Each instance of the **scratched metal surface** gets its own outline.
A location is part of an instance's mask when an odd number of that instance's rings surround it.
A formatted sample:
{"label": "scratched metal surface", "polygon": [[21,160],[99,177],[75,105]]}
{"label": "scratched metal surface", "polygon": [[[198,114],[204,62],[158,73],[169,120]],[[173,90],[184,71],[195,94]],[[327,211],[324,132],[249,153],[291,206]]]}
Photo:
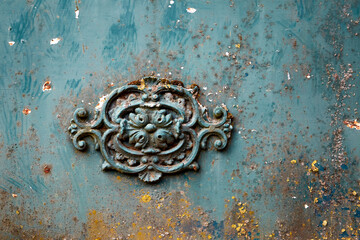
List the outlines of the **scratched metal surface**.
{"label": "scratched metal surface", "polygon": [[[358,239],[359,232],[360,202],[359,175],[360,133],[357,129],[359,90],[359,28],[360,7],[358,1],[275,0],[271,1],[158,1],[103,0],[99,1],[68,1],[14,0],[0,2],[1,67],[0,72],[0,233],[1,239],[282,239]],[[135,176],[100,171],[101,155],[93,150],[83,153],[74,149],[66,131],[73,112],[78,107],[94,108],[100,97],[128,82],[152,75],[180,80],[187,85],[197,83],[201,89],[200,100],[211,109],[224,102],[234,117],[234,131],[229,147],[223,152],[203,151],[198,160],[202,170],[198,172],[185,172],[165,177],[157,184],[145,184]],[[187,12],[187,8],[197,9],[194,13]]]}

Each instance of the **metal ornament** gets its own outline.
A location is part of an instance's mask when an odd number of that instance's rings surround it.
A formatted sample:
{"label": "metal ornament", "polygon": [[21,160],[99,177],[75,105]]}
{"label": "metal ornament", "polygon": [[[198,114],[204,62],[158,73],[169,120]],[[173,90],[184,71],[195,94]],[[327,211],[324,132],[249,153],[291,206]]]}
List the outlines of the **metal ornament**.
{"label": "metal ornament", "polygon": [[110,94],[103,97],[95,108],[95,115],[93,120],[88,120],[89,114],[84,108],[80,108],[75,111],[69,130],[71,138],[76,149],[83,151],[86,147],[85,137],[91,136],[95,143],[95,149],[100,150],[104,158],[102,170],[116,170],[123,173],[137,174],[143,182],[154,182],[160,179],[163,173],[170,174],[186,169],[199,170],[199,165],[195,160],[201,147],[205,150],[209,137],[216,137],[212,144],[217,151],[225,148],[231,135],[231,116],[227,111],[226,107],[216,107],[213,112],[213,120],[207,116],[207,109],[200,104],[197,99],[199,88],[196,84],[186,89],[180,81],[172,81],[150,77],[133,82],[114,90]]}

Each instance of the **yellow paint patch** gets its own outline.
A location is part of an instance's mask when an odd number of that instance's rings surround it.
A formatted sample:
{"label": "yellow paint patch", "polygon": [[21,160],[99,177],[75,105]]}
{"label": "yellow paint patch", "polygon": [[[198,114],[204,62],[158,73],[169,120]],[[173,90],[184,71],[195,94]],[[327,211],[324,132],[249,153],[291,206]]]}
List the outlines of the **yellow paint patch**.
{"label": "yellow paint patch", "polygon": [[327,220],[324,220],[322,224],[323,226],[327,226],[328,223]]}
{"label": "yellow paint patch", "polygon": [[141,90],[145,89],[146,85],[144,79],[141,79],[140,81],[140,85],[138,87],[139,90]]}
{"label": "yellow paint patch", "polygon": [[146,194],[142,196],[141,199],[142,202],[147,203],[151,201],[151,196],[147,194]]}
{"label": "yellow paint patch", "polygon": [[311,165],[311,169],[308,171],[317,172],[320,170],[314,165],[317,163],[317,160],[314,160]]}
{"label": "yellow paint patch", "polygon": [[296,164],[297,162],[297,160],[293,159],[295,160],[291,160],[291,164]]}

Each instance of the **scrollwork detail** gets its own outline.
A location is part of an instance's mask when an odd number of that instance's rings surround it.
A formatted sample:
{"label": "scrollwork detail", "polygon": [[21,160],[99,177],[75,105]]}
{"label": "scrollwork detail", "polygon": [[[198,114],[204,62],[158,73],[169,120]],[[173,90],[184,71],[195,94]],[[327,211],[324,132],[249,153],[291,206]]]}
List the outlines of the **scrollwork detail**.
{"label": "scrollwork detail", "polygon": [[207,110],[198,102],[199,86],[193,85],[187,89],[180,81],[172,82],[167,80],[150,77],[129,84],[113,91],[108,95],[101,98],[101,103],[95,108],[93,120],[88,119],[90,114],[83,108],[77,109],[68,129],[70,136],[76,149],[81,151],[85,150],[87,137],[92,137],[95,143],[95,149],[100,150],[104,158],[103,170],[115,170],[125,173],[137,174],[143,182],[154,182],[158,180],[165,174],[174,173],[187,169],[198,170],[199,166],[196,160],[200,150],[207,148],[209,139],[216,150],[223,150],[227,145],[232,131],[231,118],[225,106],[215,108],[211,119],[207,114]]}

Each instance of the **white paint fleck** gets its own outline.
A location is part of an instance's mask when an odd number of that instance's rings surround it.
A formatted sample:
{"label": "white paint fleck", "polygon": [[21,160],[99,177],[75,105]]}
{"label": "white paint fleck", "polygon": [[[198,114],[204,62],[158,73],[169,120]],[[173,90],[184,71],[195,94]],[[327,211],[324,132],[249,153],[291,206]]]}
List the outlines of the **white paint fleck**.
{"label": "white paint fleck", "polygon": [[184,67],[181,67],[181,69],[184,69]]}
{"label": "white paint fleck", "polygon": [[170,0],[170,4],[174,4],[174,1],[172,0]]}
{"label": "white paint fleck", "polygon": [[309,206],[307,204],[304,205],[304,206],[306,210]]}
{"label": "white paint fleck", "polygon": [[290,74],[291,73],[287,72],[287,76],[288,80],[291,80]]}
{"label": "white paint fleck", "polygon": [[306,77],[306,78],[310,79],[311,77],[312,76],[308,73]]}
{"label": "white paint fleck", "polygon": [[169,8],[171,8],[171,5],[168,5]]}
{"label": "white paint fleck", "polygon": [[60,38],[54,38],[50,40],[50,45],[53,45],[59,43],[59,41],[62,39]]}
{"label": "white paint fleck", "polygon": [[226,52],[225,55],[228,56],[229,56],[229,52]]}
{"label": "white paint fleck", "polygon": [[11,46],[12,46],[16,43],[14,41],[10,41],[7,43]]}
{"label": "white paint fleck", "polygon": [[203,87],[203,90],[206,91],[207,89],[207,87]]}
{"label": "white paint fleck", "polygon": [[79,9],[77,7],[75,10],[75,18],[77,19],[79,16]]}
{"label": "white paint fleck", "polygon": [[291,197],[294,199],[296,199],[296,196]]}
{"label": "white paint fleck", "polygon": [[103,105],[107,99],[107,96],[109,95],[104,95],[103,97],[99,98],[99,101],[95,108],[96,110],[100,111]]}
{"label": "white paint fleck", "polygon": [[172,75],[171,71],[170,73],[169,71],[169,75]]}
{"label": "white paint fleck", "polygon": [[185,10],[189,13],[195,13],[197,10],[194,8],[188,8]]}

